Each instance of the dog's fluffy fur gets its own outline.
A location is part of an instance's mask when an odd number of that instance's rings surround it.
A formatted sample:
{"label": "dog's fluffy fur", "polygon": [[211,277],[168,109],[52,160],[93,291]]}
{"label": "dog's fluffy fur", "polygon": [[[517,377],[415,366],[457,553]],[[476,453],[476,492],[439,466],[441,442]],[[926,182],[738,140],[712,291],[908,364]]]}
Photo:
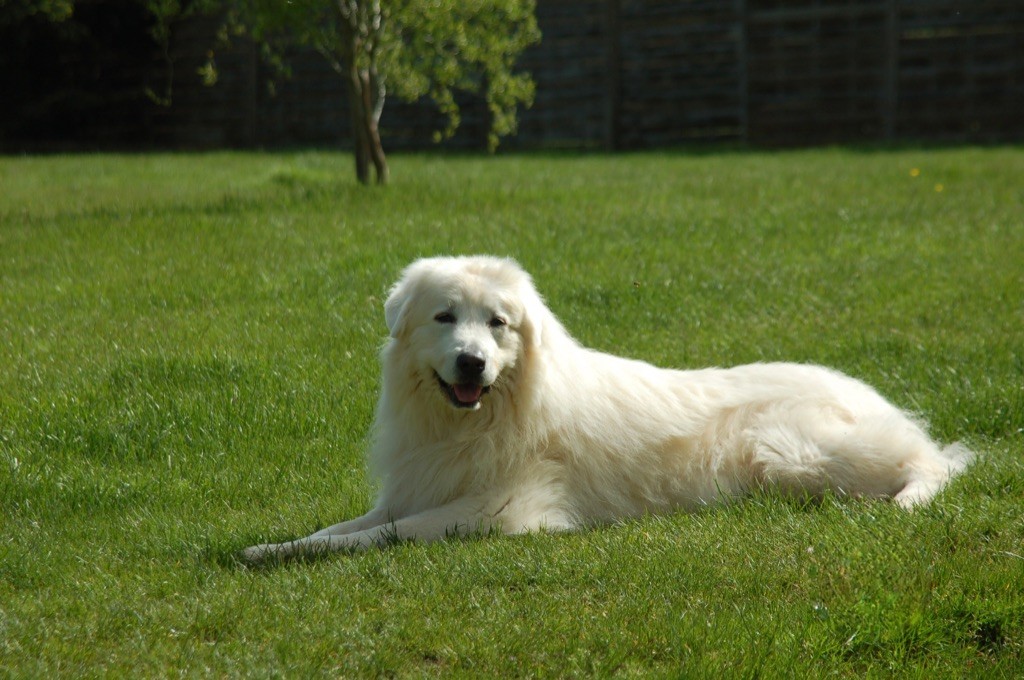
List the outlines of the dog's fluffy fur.
{"label": "dog's fluffy fur", "polygon": [[781,363],[748,365],[730,369],[669,370],[580,347],[545,306],[527,274],[513,261],[489,257],[420,259],[406,269],[384,305],[390,337],[382,352],[383,386],[377,410],[371,461],[381,483],[379,498],[370,513],[289,543],[252,546],[243,553],[248,560],[310,552],[359,549],[397,539],[435,540],[469,532],[498,530],[511,534],[539,530],[567,530],[640,515],[696,508],[768,487],[799,496],[843,495],[891,498],[907,509],[930,499],[972,459],[969,451],[958,443],[941,450],[917,422],[860,381],[823,367]]}

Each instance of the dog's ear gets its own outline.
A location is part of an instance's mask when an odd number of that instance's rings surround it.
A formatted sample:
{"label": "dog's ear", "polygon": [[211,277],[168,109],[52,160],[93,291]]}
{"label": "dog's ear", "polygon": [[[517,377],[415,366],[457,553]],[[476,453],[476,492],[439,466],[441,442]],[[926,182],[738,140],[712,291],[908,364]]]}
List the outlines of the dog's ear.
{"label": "dog's ear", "polygon": [[544,328],[550,313],[540,296],[530,282],[522,287],[520,298],[524,308],[523,319],[521,325],[521,331],[528,346],[539,348],[543,342]]}
{"label": "dog's ear", "polygon": [[413,283],[408,275],[401,278],[391,289],[384,305],[385,321],[391,337],[397,338],[404,333],[408,315],[412,305],[410,304],[414,287]]}

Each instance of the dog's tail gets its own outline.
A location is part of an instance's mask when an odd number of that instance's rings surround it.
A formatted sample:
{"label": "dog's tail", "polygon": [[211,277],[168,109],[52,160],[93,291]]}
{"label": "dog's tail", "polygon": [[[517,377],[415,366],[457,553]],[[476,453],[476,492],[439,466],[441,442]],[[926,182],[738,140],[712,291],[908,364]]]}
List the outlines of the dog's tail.
{"label": "dog's tail", "polygon": [[949,480],[963,472],[976,458],[975,454],[962,443],[956,442],[927,456],[919,456],[906,484],[893,498],[896,503],[907,509],[926,503],[940,491]]}

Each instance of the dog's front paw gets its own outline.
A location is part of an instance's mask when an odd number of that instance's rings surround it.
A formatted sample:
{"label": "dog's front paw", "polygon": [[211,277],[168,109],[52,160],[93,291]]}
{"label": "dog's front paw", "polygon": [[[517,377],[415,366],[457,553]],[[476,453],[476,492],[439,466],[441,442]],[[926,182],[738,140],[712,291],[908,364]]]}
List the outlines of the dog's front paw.
{"label": "dog's front paw", "polygon": [[281,553],[278,545],[274,544],[259,544],[248,547],[241,551],[238,555],[239,560],[243,563],[250,566],[258,566],[267,564],[276,561],[280,559]]}

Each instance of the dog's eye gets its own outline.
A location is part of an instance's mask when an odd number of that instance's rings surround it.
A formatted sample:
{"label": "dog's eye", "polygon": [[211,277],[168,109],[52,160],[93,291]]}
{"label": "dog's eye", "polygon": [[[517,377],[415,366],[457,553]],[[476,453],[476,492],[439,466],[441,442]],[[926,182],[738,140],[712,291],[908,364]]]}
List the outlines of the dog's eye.
{"label": "dog's eye", "polygon": [[490,327],[494,328],[498,328],[507,325],[507,321],[500,317],[493,317],[489,323]]}
{"label": "dog's eye", "polygon": [[442,312],[435,315],[434,320],[439,323],[448,324],[452,324],[456,322],[456,317],[450,312]]}

